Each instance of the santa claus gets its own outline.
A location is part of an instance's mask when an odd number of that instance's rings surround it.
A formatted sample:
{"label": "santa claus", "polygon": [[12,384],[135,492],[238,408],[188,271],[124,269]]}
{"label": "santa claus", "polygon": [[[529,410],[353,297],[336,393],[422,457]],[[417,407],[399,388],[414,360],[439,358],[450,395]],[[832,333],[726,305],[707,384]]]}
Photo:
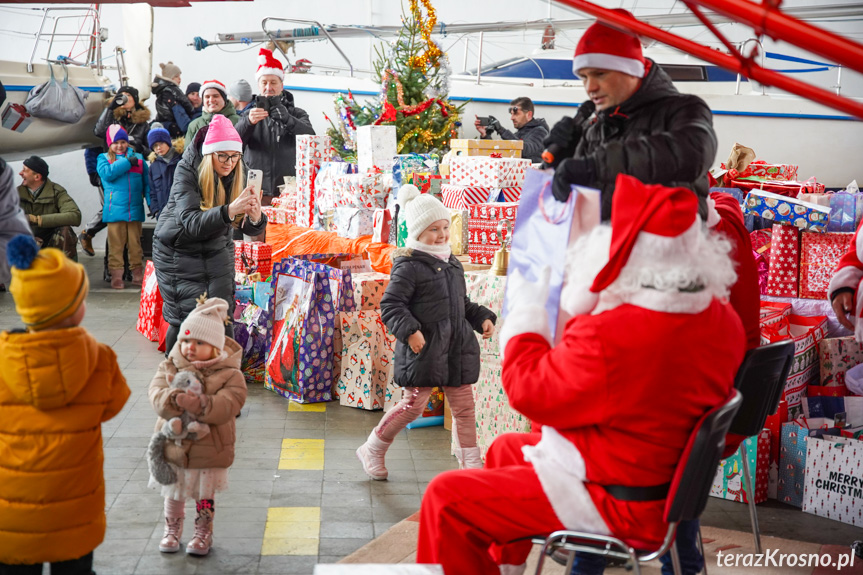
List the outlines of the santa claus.
{"label": "santa claus", "polygon": [[726,300],[736,278],[726,238],[707,229],[697,214],[697,199],[690,190],[643,184],[628,175],[617,177],[610,228],[603,225],[577,241],[569,253],[561,307],[572,315],[558,343],[552,345],[544,303],[548,294],[547,279],[532,283],[516,273],[508,279],[515,304],[502,326],[503,384],[512,407],[542,427],[541,433],[500,435],[488,450],[485,469],[443,472],[429,484],[422,502],[417,563],[441,563],[447,575],[522,573],[531,544],[528,537],[567,528],[617,536],[638,549],[658,548],[667,529],[662,515],[672,475],[698,418],[727,399],[746,347],[741,321]]}

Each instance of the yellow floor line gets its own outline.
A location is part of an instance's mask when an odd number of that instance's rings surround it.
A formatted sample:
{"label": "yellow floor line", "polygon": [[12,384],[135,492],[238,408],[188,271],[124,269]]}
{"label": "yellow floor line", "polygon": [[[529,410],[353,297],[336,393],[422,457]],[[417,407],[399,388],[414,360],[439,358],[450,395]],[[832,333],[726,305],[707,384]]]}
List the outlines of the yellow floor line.
{"label": "yellow floor line", "polygon": [[326,403],[320,403],[302,404],[290,401],[288,405],[288,412],[326,412]]}
{"label": "yellow floor line", "polygon": [[323,470],[324,466],[324,439],[283,439],[278,469],[283,470]]}
{"label": "yellow floor line", "polygon": [[321,511],[319,507],[269,507],[261,551],[261,556],[284,555],[307,555],[316,556],[319,551],[319,540]]}

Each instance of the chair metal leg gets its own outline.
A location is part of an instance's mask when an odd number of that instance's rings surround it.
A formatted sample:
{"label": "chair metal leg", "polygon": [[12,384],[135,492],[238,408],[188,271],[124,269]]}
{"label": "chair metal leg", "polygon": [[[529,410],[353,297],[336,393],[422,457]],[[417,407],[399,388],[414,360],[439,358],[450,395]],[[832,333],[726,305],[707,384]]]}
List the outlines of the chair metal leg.
{"label": "chair metal leg", "polygon": [[698,538],[698,544],[700,552],[702,557],[703,563],[703,575],[708,575],[707,560],[705,551],[703,543],[701,530],[699,524],[698,534],[697,532]]}
{"label": "chair metal leg", "polygon": [[682,569],[677,549],[676,540],[672,545],[669,552],[670,552],[672,560],[672,564],[673,570],[675,575],[682,575]]}
{"label": "chair metal leg", "polygon": [[743,444],[739,449],[743,463],[744,480],[746,488],[748,504],[755,543],[755,549],[758,554],[762,553],[760,538],[760,533],[754,499],[755,495],[755,491],[749,467],[748,459]]}
{"label": "chair metal leg", "polygon": [[576,556],[576,552],[570,551],[564,571],[565,575],[570,575],[575,561]]}

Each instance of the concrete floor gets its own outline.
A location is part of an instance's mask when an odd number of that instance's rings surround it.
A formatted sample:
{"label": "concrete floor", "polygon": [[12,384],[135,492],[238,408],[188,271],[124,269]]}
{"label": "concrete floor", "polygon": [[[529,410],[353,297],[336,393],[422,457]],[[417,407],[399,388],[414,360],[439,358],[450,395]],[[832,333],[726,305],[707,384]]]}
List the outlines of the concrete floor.
{"label": "concrete floor", "polygon": [[[91,288],[84,324],[98,340],[112,345],[133,394],[119,416],[103,425],[108,531],[104,543],[95,551],[96,571],[101,574],[273,573],[312,573],[314,564],[338,561],[418,510],[425,487],[436,474],[458,466],[450,454],[450,433],[440,427],[404,431],[388,453],[389,482],[372,482],[364,475],[354,453],[380,418],[381,413],[358,410],[333,403],[300,407],[258,386],[250,387],[248,399],[238,423],[237,457],[231,469],[229,490],[216,498],[215,545],[207,558],[158,553],[157,546],[162,530],[162,499],[156,490],[147,488],[146,446],[156,419],[146,395],[147,386],[162,357],[154,344],[135,331],[140,289],[112,290],[101,280],[102,253],[95,257],[79,256],[90,274]],[[807,514],[771,500],[757,507],[762,534],[808,542],[846,546],[863,536],[859,528]],[[703,520],[704,525],[742,531],[751,529],[746,505],[710,498]],[[292,444],[284,440],[296,440],[295,447],[310,439],[323,453],[323,466],[297,464],[308,469],[280,469],[280,461]],[[20,326],[10,294],[0,292],[0,330]],[[186,534],[193,532],[194,506],[187,506]]]}

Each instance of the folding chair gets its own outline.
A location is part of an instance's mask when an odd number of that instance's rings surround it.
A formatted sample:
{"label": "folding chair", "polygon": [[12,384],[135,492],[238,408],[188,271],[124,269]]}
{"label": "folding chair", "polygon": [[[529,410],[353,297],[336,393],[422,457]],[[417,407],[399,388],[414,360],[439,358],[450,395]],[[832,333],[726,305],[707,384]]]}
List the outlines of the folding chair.
{"label": "folding chair", "polygon": [[[787,340],[748,350],[735,379],[735,388],[744,396],[739,410],[731,423],[730,432],[747,437],[758,434],[764,427],[768,416],[776,412],[793,360],[794,352],[794,341]],[[754,500],[754,488],[747,458],[744,453],[742,458],[744,479],[755,543],[756,553],[761,553],[760,533]]]}
{"label": "folding chair", "polygon": [[570,552],[565,573],[569,575],[576,552],[594,553],[609,557],[627,560],[636,575],[640,575],[640,564],[658,558],[671,549],[674,571],[677,575],[681,572],[676,547],[673,543],[677,525],[680,521],[698,518],[704,509],[731,423],[742,401],[740,393],[734,389],[725,403],[711,410],[700,419],[690,437],[673,477],[666,500],[664,519],[668,524],[668,529],[660,547],[653,551],[636,550],[633,546],[616,537],[568,530],[557,531],[545,538],[534,538],[533,543],[542,545],[542,551],[537,566],[536,575],[540,575],[546,558],[559,550]]}

